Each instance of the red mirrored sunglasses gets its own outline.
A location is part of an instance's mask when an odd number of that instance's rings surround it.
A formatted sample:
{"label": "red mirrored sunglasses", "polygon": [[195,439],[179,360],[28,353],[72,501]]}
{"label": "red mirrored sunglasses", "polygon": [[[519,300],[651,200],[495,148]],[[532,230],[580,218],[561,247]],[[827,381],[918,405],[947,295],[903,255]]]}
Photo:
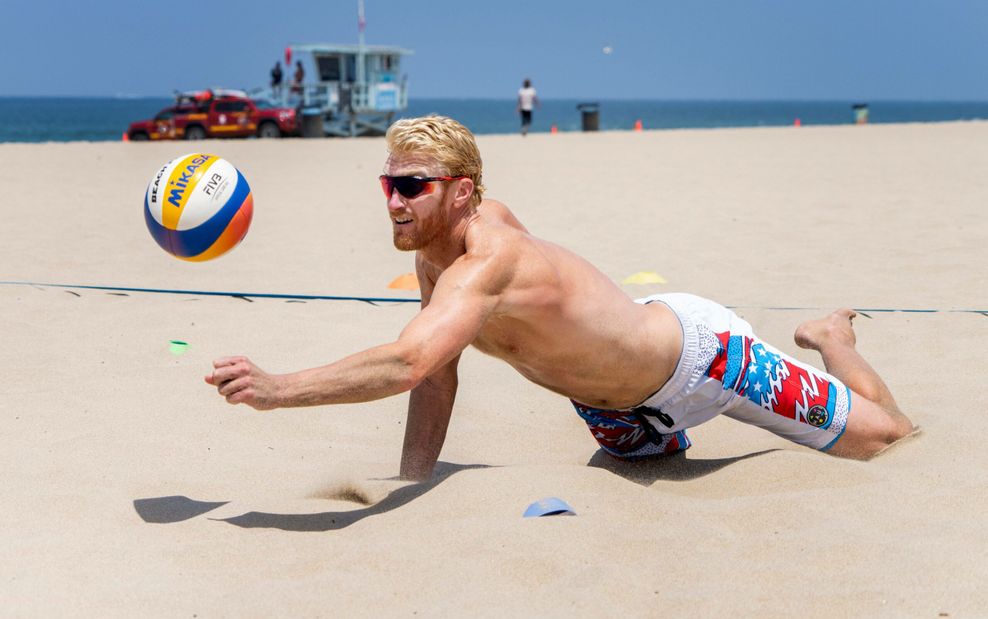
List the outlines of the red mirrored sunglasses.
{"label": "red mirrored sunglasses", "polygon": [[449,176],[429,177],[407,176],[397,176],[381,175],[379,178],[383,191],[389,199],[396,189],[400,195],[407,199],[411,199],[423,194],[431,194],[434,190],[432,183],[439,181],[449,181],[467,178],[467,176]]}

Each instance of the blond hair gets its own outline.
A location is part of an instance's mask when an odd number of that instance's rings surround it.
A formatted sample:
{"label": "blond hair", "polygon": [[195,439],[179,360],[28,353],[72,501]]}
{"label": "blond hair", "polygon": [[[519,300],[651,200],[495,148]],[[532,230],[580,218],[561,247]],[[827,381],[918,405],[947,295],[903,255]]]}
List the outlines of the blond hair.
{"label": "blond hair", "polygon": [[445,175],[470,177],[474,184],[474,190],[470,200],[473,207],[480,204],[484,188],[482,182],[482,160],[473,134],[462,124],[451,118],[435,115],[416,118],[402,119],[391,125],[386,134],[386,140],[388,151],[393,154],[423,154],[436,160]]}

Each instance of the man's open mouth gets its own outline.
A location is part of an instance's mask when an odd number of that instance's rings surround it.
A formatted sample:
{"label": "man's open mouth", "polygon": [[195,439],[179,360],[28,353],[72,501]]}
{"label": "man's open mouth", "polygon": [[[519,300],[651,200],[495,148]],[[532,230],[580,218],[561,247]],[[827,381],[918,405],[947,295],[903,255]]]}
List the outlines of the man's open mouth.
{"label": "man's open mouth", "polygon": [[394,221],[394,223],[399,225],[411,223],[413,220],[410,218],[396,218],[392,220]]}

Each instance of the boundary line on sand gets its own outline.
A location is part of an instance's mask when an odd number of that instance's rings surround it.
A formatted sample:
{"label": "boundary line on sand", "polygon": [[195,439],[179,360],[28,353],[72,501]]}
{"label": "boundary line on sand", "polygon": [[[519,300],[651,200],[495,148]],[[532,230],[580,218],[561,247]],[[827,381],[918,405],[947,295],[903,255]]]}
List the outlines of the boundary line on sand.
{"label": "boundary line on sand", "polygon": [[[422,299],[416,298],[365,297],[357,296],[319,295],[216,291],[146,288],[54,283],[19,281],[0,281],[0,285],[51,287],[55,288],[96,290],[118,292],[131,292],[161,294],[181,294],[197,296],[221,296],[245,299],[249,301],[251,298],[270,299],[303,300],[357,301],[375,304],[380,303],[419,303]],[[988,309],[916,309],[894,308],[851,308],[865,316],[869,313],[893,313],[897,312],[922,314],[943,313],[972,313],[988,317]],[[826,311],[825,308],[791,306],[745,306],[727,305],[731,309],[750,309],[792,311]]]}
{"label": "boundary line on sand", "polygon": [[[978,314],[988,317],[988,310],[968,309],[915,309],[893,308],[850,308],[854,311],[869,318],[868,313],[911,313],[922,314],[945,313],[965,313]],[[731,309],[748,309],[771,310],[794,311],[832,311],[832,309],[815,307],[797,306],[788,307],[784,306],[749,306],[725,306]]]}
{"label": "boundary line on sand", "polygon": [[181,294],[197,296],[221,296],[245,299],[258,298],[300,300],[360,301],[372,304],[393,302],[402,303],[414,302],[419,304],[420,298],[402,298],[372,297],[321,295],[263,293],[216,291],[165,289],[88,285],[18,281],[0,281],[0,285],[14,285],[81,289],[120,292],[132,292],[162,294]]}

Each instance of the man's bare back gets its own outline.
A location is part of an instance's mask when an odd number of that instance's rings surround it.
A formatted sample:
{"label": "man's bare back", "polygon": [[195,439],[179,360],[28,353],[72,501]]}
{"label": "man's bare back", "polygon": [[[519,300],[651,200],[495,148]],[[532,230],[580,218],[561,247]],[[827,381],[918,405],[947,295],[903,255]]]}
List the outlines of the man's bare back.
{"label": "man's bare back", "polygon": [[[675,369],[682,346],[681,326],[673,313],[664,304],[641,305],[632,301],[614,282],[581,257],[557,245],[530,235],[503,203],[485,199],[470,220],[465,235],[465,254],[453,264],[483,264],[484,275],[493,283],[488,292],[498,295],[498,302],[472,344],[481,351],[506,361],[530,381],[583,403],[600,408],[624,408],[634,406],[659,389]],[[443,278],[446,269],[425,262],[426,287]],[[461,278],[467,278],[474,270],[468,268]]]}

